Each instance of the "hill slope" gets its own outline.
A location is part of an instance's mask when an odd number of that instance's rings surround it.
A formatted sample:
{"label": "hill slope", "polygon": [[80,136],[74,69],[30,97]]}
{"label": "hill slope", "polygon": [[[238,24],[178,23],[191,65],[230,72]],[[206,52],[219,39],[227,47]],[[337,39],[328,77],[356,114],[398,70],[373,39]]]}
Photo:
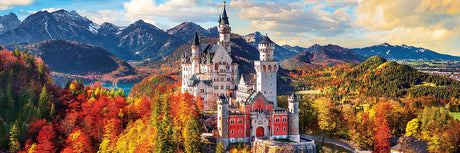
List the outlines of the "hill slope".
{"label": "hill slope", "polygon": [[401,65],[393,61],[388,61],[380,56],[376,56],[368,59],[360,64],[353,64],[339,65],[332,67],[328,67],[317,69],[304,69],[304,72],[299,75],[292,75],[296,81],[293,85],[299,89],[303,89],[307,86],[313,86],[313,88],[322,89],[322,93],[326,94],[336,99],[340,99],[346,97],[362,96],[369,97],[402,97],[408,95],[418,97],[431,95],[437,98],[456,98],[460,97],[460,82],[447,78],[435,75],[431,75],[420,72],[406,65]]}
{"label": "hill slope", "polygon": [[65,73],[82,75],[93,74],[101,74],[110,73],[114,71],[121,70],[124,75],[134,74],[135,70],[128,64],[124,61],[114,56],[105,50],[99,47],[73,42],[62,40],[52,40],[36,43],[31,43],[13,44],[5,46],[7,48],[13,50],[17,47],[21,50],[25,49],[42,58],[49,67],[53,71],[61,73]]}
{"label": "hill slope", "polygon": [[403,44],[402,46],[398,45],[394,46],[387,43],[383,43],[383,44],[362,48],[358,48],[350,49],[354,52],[366,58],[368,58],[374,56],[381,56],[387,59],[394,60],[460,60],[460,57],[443,54],[438,53],[430,50],[418,47],[408,46]]}

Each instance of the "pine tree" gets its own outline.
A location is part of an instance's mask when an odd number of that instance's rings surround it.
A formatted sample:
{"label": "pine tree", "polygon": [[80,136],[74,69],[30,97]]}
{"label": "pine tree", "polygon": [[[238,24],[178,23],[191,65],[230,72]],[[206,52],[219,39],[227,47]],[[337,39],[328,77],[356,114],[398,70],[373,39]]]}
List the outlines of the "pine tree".
{"label": "pine tree", "polygon": [[224,147],[222,142],[220,140],[216,148],[216,153],[224,153]]}
{"label": "pine tree", "polygon": [[201,137],[201,123],[198,117],[196,116],[191,116],[191,120],[187,123],[186,128],[185,135],[186,133],[185,144],[185,151],[189,153],[192,153],[199,152],[201,147],[200,143]]}
{"label": "pine tree", "polygon": [[18,122],[16,120],[15,125],[14,123],[11,129],[10,128],[9,136],[10,134],[9,139],[10,141],[9,145],[10,147],[9,152],[15,153],[16,152],[20,151],[20,143],[18,138],[19,134]]}
{"label": "pine tree", "polygon": [[44,85],[40,94],[38,110],[38,118],[42,118],[47,117],[48,114],[46,113],[49,113],[48,106],[49,108],[50,99],[51,97],[47,90],[46,85]]}

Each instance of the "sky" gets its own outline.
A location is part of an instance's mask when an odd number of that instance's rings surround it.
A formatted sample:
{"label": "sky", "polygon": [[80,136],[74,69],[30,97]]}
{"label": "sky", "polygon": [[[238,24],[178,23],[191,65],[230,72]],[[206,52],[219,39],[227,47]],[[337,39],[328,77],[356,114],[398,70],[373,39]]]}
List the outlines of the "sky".
{"label": "sky", "polygon": [[[226,4],[232,32],[244,35],[257,31],[268,34],[272,40],[281,45],[287,44],[308,47],[314,44],[326,45],[334,44],[350,48],[366,47],[386,42],[396,46],[403,44],[430,49],[441,53],[460,56],[460,0],[227,0]],[[59,9],[74,10],[96,23],[100,24],[108,22],[121,26],[126,26],[140,19],[164,29],[173,27],[183,22],[194,22],[206,28],[217,26],[218,15],[222,12],[223,0],[0,0],[0,15],[5,15],[11,12],[15,13],[22,20],[32,13],[43,10],[54,11]]]}

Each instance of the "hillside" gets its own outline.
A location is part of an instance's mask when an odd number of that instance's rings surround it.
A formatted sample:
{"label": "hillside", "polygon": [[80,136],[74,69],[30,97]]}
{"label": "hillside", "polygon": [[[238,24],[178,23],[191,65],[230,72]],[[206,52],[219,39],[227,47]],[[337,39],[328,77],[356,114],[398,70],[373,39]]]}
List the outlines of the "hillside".
{"label": "hillside", "polygon": [[296,81],[293,84],[296,88],[301,89],[310,86],[317,89],[321,89],[323,93],[335,99],[341,99],[347,97],[353,97],[362,96],[369,97],[373,96],[378,97],[403,97],[409,95],[416,97],[426,96],[430,95],[436,98],[447,99],[460,97],[460,82],[447,78],[435,75],[431,75],[420,72],[406,65],[401,65],[393,61],[388,61],[380,56],[376,56],[368,59],[360,64],[353,64],[339,65],[332,67],[328,67],[316,69],[304,69],[300,75],[292,75]]}
{"label": "hillside", "polygon": [[99,47],[73,42],[62,40],[52,40],[36,43],[30,43],[14,44],[5,46],[6,49],[14,50],[17,46],[19,50],[27,50],[43,59],[47,64],[50,68],[53,71],[61,73],[78,74],[83,75],[95,73],[96,74],[101,74],[110,73],[119,69],[125,71],[126,75],[134,74],[135,70],[128,64],[124,61],[114,56],[105,50]]}
{"label": "hillside", "polygon": [[304,52],[299,53],[295,56],[289,59],[284,60],[281,64],[281,67],[292,70],[295,69],[299,69],[315,67],[320,66],[328,66],[347,63],[351,62],[355,63],[359,63],[363,61],[363,57],[356,54],[349,49],[334,45],[321,46],[319,45],[314,45],[304,50]]}
{"label": "hillside", "polygon": [[438,53],[428,49],[426,49],[419,47],[408,46],[403,44],[404,45],[391,45],[387,43],[383,43],[383,44],[362,48],[356,48],[350,49],[354,52],[366,58],[368,58],[374,56],[380,56],[390,60],[460,60],[460,57],[443,54]]}

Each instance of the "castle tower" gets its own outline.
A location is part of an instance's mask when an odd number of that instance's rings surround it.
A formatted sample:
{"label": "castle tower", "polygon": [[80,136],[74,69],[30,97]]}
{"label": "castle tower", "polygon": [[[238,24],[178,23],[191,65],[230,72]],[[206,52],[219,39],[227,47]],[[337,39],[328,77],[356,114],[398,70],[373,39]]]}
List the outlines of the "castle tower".
{"label": "castle tower", "polygon": [[299,127],[299,109],[298,105],[299,101],[298,97],[293,93],[292,95],[288,97],[288,103],[289,121],[289,130],[288,134],[289,140],[297,142],[300,142]]}
{"label": "castle tower", "polygon": [[268,36],[265,36],[263,40],[258,44],[258,49],[260,53],[260,61],[255,61],[254,65],[257,73],[257,80],[256,89],[257,91],[262,93],[268,100],[273,102],[275,107],[276,105],[277,107],[277,91],[276,93],[277,85],[277,72],[279,67],[279,63],[273,59],[273,54],[275,47],[275,46],[274,42],[270,40]]}
{"label": "castle tower", "polygon": [[218,116],[217,123],[218,133],[217,140],[217,144],[220,140],[222,142],[225,148],[227,147],[229,143],[229,139],[228,118],[228,99],[224,96],[219,96],[218,100],[217,98],[218,109],[217,118]]}
{"label": "castle tower", "polygon": [[198,36],[197,31],[195,33],[195,37],[194,39],[191,47],[192,51],[192,55],[191,59],[192,63],[192,74],[198,74],[199,72],[200,55],[201,53],[200,48],[200,44]]}
{"label": "castle tower", "polygon": [[230,39],[231,27],[229,26],[229,22],[226,10],[225,3],[227,2],[224,2],[224,7],[222,15],[220,16],[218,21],[219,23],[218,28],[220,40],[219,38],[219,44],[225,46],[226,50],[230,53],[231,52],[230,45]]}

